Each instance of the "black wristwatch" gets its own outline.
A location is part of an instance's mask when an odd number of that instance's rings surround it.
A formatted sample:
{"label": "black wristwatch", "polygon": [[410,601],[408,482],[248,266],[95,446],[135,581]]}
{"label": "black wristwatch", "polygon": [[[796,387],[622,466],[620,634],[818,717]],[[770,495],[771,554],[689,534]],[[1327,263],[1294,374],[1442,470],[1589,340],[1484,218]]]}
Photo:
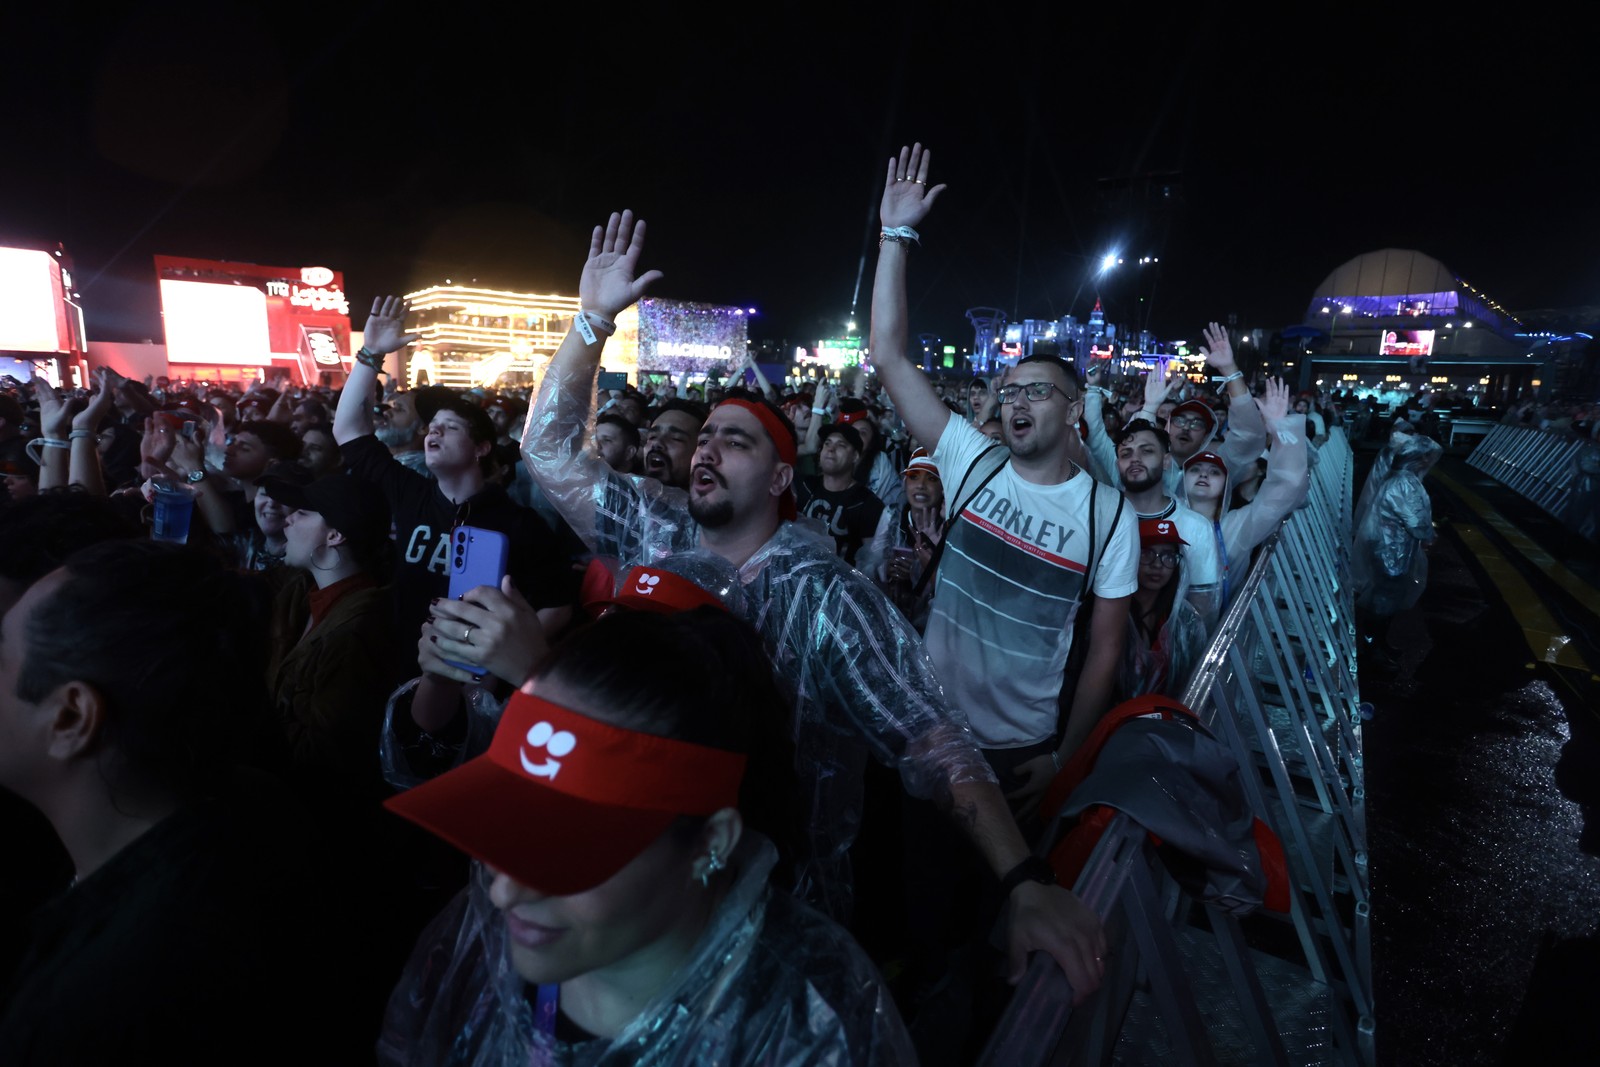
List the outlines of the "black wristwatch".
{"label": "black wristwatch", "polygon": [[1017,886],[1026,881],[1032,881],[1047,885],[1055,885],[1057,881],[1055,871],[1044,858],[1031,854],[1013,868],[1001,879],[1000,890],[1002,900],[1008,899]]}

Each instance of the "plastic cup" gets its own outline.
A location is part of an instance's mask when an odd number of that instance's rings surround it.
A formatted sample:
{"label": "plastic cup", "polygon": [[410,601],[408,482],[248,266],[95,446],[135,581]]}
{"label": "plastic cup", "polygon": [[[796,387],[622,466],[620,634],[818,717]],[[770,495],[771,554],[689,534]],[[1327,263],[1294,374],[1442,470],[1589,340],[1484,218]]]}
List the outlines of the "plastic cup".
{"label": "plastic cup", "polygon": [[154,516],[151,539],[157,541],[187,543],[194,505],[195,491],[188,486],[161,479],[155,482]]}

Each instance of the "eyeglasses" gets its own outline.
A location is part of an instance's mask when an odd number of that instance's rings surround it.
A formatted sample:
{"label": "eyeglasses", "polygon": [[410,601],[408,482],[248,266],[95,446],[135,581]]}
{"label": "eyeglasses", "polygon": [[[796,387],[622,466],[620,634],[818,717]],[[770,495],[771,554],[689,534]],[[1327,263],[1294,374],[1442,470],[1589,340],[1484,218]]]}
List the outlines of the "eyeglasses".
{"label": "eyeglasses", "polygon": [[1048,399],[1053,391],[1060,392],[1070,402],[1077,398],[1052,383],[1044,380],[1020,384],[1010,384],[999,387],[995,392],[1000,404],[1007,405],[1014,403],[1019,394],[1025,394],[1028,400],[1038,402]]}
{"label": "eyeglasses", "polygon": [[1173,428],[1198,429],[1206,428],[1209,421],[1200,416],[1187,414],[1180,416],[1171,416],[1169,420]]}
{"label": "eyeglasses", "polygon": [[1167,568],[1175,567],[1179,561],[1179,554],[1175,551],[1163,551],[1151,548],[1141,550],[1140,559],[1142,563]]}

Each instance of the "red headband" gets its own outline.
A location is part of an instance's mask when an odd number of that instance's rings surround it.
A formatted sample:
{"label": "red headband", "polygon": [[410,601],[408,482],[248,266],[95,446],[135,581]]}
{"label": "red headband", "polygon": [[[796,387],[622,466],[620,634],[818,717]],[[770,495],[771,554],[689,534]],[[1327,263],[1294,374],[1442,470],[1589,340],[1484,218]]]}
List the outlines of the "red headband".
{"label": "red headband", "polygon": [[765,405],[738,398],[731,398],[723,401],[716,406],[736,406],[752,413],[762,424],[776,448],[781,461],[792,466],[797,463],[797,451],[793,433],[785,427],[778,416]]}
{"label": "red headband", "polygon": [[488,752],[387,802],[385,806],[531,888],[560,896],[591,889],[615,875],[682,815],[706,816],[736,805],[746,763],[745,755],[614,727],[519,690],[508,702]]}

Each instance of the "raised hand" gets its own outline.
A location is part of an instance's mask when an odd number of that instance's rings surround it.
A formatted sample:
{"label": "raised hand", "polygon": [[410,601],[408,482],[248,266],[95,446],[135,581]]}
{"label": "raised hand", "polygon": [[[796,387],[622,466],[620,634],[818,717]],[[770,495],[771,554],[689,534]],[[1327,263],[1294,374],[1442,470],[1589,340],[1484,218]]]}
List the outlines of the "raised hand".
{"label": "raised hand", "polygon": [[885,187],[880,208],[880,223],[886,228],[905,226],[917,227],[928,214],[935,200],[947,188],[943,184],[929,188],[927,183],[931,153],[918,143],[908,147],[903,146],[897,158],[891,158],[888,164]]}
{"label": "raised hand", "polygon": [[174,435],[170,458],[171,466],[186,477],[192,471],[204,469],[205,448],[204,443],[209,430],[200,423],[194,438],[183,435]]}
{"label": "raised hand", "polygon": [[1269,427],[1277,420],[1286,416],[1290,407],[1290,389],[1281,378],[1267,378],[1265,385],[1265,395],[1256,401],[1263,418]]}
{"label": "raised hand", "polygon": [[592,234],[589,255],[580,278],[579,289],[582,308],[611,319],[640,299],[648,288],[663,277],[663,273],[655,269],[638,276],[638,263],[643,246],[646,226],[643,220],[635,220],[631,209],[611,215],[605,227],[596,226]]}
{"label": "raised hand", "polygon": [[35,395],[40,411],[40,427],[42,436],[48,439],[65,440],[72,421],[65,399],[47,382],[41,379],[35,384]]}
{"label": "raised hand", "polygon": [[1200,353],[1213,368],[1224,375],[1233,373],[1236,367],[1233,351],[1226,331],[1217,322],[1211,322],[1203,331],[1204,344],[1199,349]]}
{"label": "raised hand", "polygon": [[175,446],[175,435],[165,420],[147,416],[144,423],[144,430],[141,442],[141,457],[148,469],[147,473],[152,475],[163,472]]}
{"label": "raised hand", "polygon": [[403,333],[404,323],[409,307],[408,301],[392,295],[374,299],[363,333],[363,345],[370,352],[382,355],[394,352],[416,341],[420,335]]}
{"label": "raised hand", "polygon": [[1173,371],[1165,379],[1158,373],[1154,372],[1147,374],[1145,382],[1145,394],[1143,411],[1155,412],[1167,398],[1180,378],[1178,371]]}

